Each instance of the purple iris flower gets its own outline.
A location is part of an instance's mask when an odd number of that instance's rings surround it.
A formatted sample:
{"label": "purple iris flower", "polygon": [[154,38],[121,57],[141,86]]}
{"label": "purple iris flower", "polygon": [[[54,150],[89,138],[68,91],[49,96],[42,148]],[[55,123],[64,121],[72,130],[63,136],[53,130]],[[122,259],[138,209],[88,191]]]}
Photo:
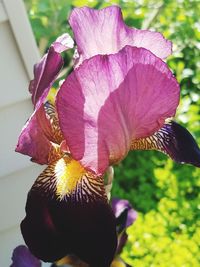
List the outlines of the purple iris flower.
{"label": "purple iris flower", "polygon": [[94,267],[109,267],[117,250],[117,223],[113,212],[109,204],[104,182],[104,176],[108,168],[124,159],[130,150],[143,149],[154,149],[165,153],[177,162],[188,163],[200,167],[200,150],[191,134],[184,128],[169,118],[174,116],[179,102],[180,88],[174,76],[163,59],[170,55],[172,44],[159,33],[131,28],[124,24],[120,8],[114,5],[100,10],[94,10],[86,7],[73,9],[69,21],[73,31],[78,53],[73,72],[64,80],[52,104],[47,100],[47,96],[63,65],[62,52],[73,47],[73,40],[65,33],[52,44],[47,53],[34,68],[34,78],[30,85],[30,90],[34,107],[34,112],[24,127],[19,138],[16,151],[30,156],[36,163],[49,165],[37,179],[28,194],[26,206],[26,216],[21,224],[21,230],[25,241],[32,253],[37,257],[45,261],[54,262],[68,254],[72,254]]}

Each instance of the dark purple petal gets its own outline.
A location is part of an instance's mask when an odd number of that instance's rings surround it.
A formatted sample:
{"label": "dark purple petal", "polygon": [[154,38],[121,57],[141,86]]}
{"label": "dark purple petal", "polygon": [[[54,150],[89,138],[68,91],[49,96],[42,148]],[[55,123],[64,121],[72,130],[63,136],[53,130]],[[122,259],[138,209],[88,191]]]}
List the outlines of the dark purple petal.
{"label": "dark purple petal", "polygon": [[61,258],[66,255],[67,244],[65,244],[64,238],[61,233],[57,230],[55,226],[49,209],[48,200],[39,194],[31,191],[28,195],[26,206],[26,215],[25,219],[21,222],[21,229],[25,242],[29,248],[32,253],[38,258],[45,261],[53,262]]}
{"label": "dark purple petal", "polygon": [[41,261],[31,254],[31,253],[27,247],[23,245],[19,245],[21,246],[16,247],[13,252],[12,257],[12,261],[13,261],[10,267],[40,267],[42,266]]}
{"label": "dark purple petal", "polygon": [[57,40],[53,43],[49,49],[48,53],[44,55],[39,63],[35,64],[34,69],[34,79],[30,82],[29,89],[29,90],[32,95],[32,101],[34,105],[34,106],[39,105],[44,101],[52,85],[61,69],[63,65],[63,60],[60,54],[63,51],[73,47],[73,41],[69,35],[65,34],[57,38]]}
{"label": "dark purple petal", "polygon": [[71,172],[74,166],[77,169],[75,161],[67,159],[62,159],[47,168],[38,178],[32,188],[28,196],[26,207],[26,216],[21,225],[22,233],[26,243],[33,254],[44,261],[56,261],[68,254],[72,254],[94,267],[109,267],[115,253],[117,242],[115,218],[113,213],[107,202],[102,178],[96,177],[91,173],[86,173],[77,180],[77,173]]}
{"label": "dark purple petal", "polygon": [[158,131],[154,135],[144,138],[133,140],[132,147],[133,150],[137,149],[148,150],[154,149],[162,152],[168,155],[177,162],[182,163],[188,163],[200,168],[200,150],[195,140],[188,130],[184,128],[184,127],[173,121],[167,123]]}

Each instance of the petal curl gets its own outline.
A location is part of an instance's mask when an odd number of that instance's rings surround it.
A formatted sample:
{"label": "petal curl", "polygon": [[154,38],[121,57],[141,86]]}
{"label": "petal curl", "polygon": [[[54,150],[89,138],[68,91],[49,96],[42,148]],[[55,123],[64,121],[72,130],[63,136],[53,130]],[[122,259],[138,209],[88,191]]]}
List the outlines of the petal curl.
{"label": "petal curl", "polygon": [[59,145],[63,139],[62,135],[59,128],[57,117],[55,111],[55,107],[47,102],[44,106],[43,103],[38,109],[37,107],[32,115],[23,128],[18,140],[18,143],[15,151],[29,156],[32,158],[31,160],[40,164],[47,164],[56,160],[61,157],[60,155],[58,143]]}
{"label": "petal curl", "polygon": [[77,43],[79,55],[80,55],[79,64],[84,60],[98,54],[112,54],[117,52],[125,46],[127,45],[146,48],[152,52],[157,56],[161,58],[165,58],[171,54],[171,42],[165,39],[161,33],[144,30],[140,30],[133,28],[128,27],[124,22],[122,16],[121,9],[117,6],[110,6],[100,10],[96,10],[86,7],[78,8],[74,8],[70,16],[69,21],[74,33],[76,43]]}
{"label": "petal curl", "polygon": [[66,157],[62,159],[46,168],[44,172],[39,176],[29,193],[26,206],[26,216],[21,225],[22,233],[26,243],[33,254],[37,257],[45,261],[56,261],[69,254],[74,254],[79,258],[92,266],[99,267],[109,267],[114,255],[117,244],[115,217],[107,201],[102,178],[94,176],[92,173],[84,172],[79,163]]}
{"label": "petal curl", "polygon": [[35,64],[34,69],[34,79],[30,82],[29,89],[29,90],[32,95],[32,101],[34,105],[35,107],[37,103],[37,102],[42,103],[45,99],[51,87],[57,76],[63,65],[63,60],[60,54],[62,52],[68,49],[73,47],[73,41],[69,35],[67,34],[63,34],[63,35],[57,38],[56,40],[51,46],[48,51],[48,53],[43,56],[39,63]]}
{"label": "petal curl", "polygon": [[188,130],[174,121],[170,121],[165,124],[162,128],[153,135],[146,138],[144,138],[133,140],[132,144],[131,149],[136,150],[140,149],[141,150],[157,150],[163,152],[169,156],[175,161],[179,163],[188,163],[200,168],[200,150],[195,140]]}
{"label": "petal curl", "polygon": [[56,103],[60,125],[62,131],[74,159],[81,161],[84,166],[100,174],[104,172],[109,164],[116,163],[124,158],[127,154],[130,148],[132,140],[150,135],[162,127],[166,118],[174,116],[179,100],[179,85],[165,63],[146,49],[127,46],[116,54],[104,56],[100,55],[94,57],[87,60],[68,77],[63,84],[57,95]]}

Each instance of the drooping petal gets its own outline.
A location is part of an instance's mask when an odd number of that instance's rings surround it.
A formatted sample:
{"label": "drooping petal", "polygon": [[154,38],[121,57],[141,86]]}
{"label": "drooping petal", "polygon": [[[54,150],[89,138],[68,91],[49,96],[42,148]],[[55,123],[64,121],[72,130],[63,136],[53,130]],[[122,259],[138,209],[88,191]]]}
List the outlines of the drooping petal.
{"label": "drooping petal", "polygon": [[157,150],[162,152],[168,155],[177,162],[182,163],[188,163],[200,168],[200,150],[195,140],[191,134],[184,127],[173,121],[169,121],[161,129],[151,136],[145,138],[137,139],[133,140],[132,144],[131,149],[136,150],[136,149],[145,150]]}
{"label": "drooping petal", "polygon": [[44,261],[48,261],[52,262],[61,258],[65,255],[66,251],[66,246],[65,241],[62,235],[56,228],[49,210],[48,201],[44,197],[39,194],[37,194],[32,190],[28,195],[26,206],[26,215],[25,219],[21,222],[21,229],[23,237],[26,243],[33,255],[40,259]]}
{"label": "drooping petal", "polygon": [[58,37],[54,43],[53,43],[49,49],[47,54],[46,54],[42,57],[41,61],[34,66],[34,79],[30,82],[29,89],[29,90],[32,95],[32,101],[34,105],[34,106],[41,104],[45,99],[52,85],[61,69],[63,65],[63,60],[60,54],[62,52],[68,49],[73,47],[73,41],[69,35],[67,34],[63,34],[62,36]]}
{"label": "drooping petal", "polygon": [[22,245],[16,247],[13,252],[12,257],[12,261],[13,261],[10,267],[41,267],[42,265],[41,261],[31,254],[29,250],[26,246]]}
{"label": "drooping petal", "polygon": [[69,254],[73,254],[82,260],[95,267],[109,267],[114,255],[117,241],[115,219],[114,215],[107,201],[103,183],[103,179],[85,171],[83,167],[77,162],[68,157],[60,159],[58,162],[47,167],[43,173],[38,178],[32,188],[28,196],[26,207],[26,216],[21,225],[22,233],[26,243],[33,254],[44,261],[56,261]]}
{"label": "drooping petal", "polygon": [[127,46],[118,53],[113,55],[101,56],[96,56],[87,60],[68,77],[59,90],[56,101],[57,110],[61,129],[63,133],[73,157],[74,158],[81,161],[83,165],[97,173],[104,173],[109,164],[115,163],[121,160],[125,157],[129,150],[133,139],[145,137],[155,132],[162,127],[166,118],[174,116],[179,100],[179,85],[165,63],[146,49]]}
{"label": "drooping petal", "polygon": [[32,115],[23,128],[18,140],[18,143],[15,151],[29,156],[33,159],[31,160],[40,164],[47,164],[56,160],[61,157],[59,152],[59,148],[57,144],[60,144],[63,139],[62,135],[60,131],[57,118],[55,112],[55,108],[51,104],[47,102],[44,106],[43,104],[37,109],[36,109]]}
{"label": "drooping petal", "polygon": [[125,46],[127,45],[139,47],[143,47],[151,51],[157,56],[161,58],[165,58],[171,54],[171,42],[165,39],[161,33],[144,30],[140,30],[133,28],[128,27],[124,22],[122,16],[121,9],[117,6],[111,6],[100,10],[96,10],[86,7],[78,8],[74,8],[70,16],[69,21],[74,33],[76,44],[77,42],[79,57],[80,55],[79,64],[84,60],[98,54],[112,54],[117,52]]}

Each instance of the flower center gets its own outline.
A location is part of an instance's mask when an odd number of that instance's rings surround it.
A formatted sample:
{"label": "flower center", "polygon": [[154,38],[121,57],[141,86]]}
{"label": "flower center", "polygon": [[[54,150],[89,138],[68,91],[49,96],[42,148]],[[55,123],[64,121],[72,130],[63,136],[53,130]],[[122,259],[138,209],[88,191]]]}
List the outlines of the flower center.
{"label": "flower center", "polygon": [[86,171],[82,165],[79,162],[72,159],[66,158],[61,158],[56,164],[55,168],[56,178],[57,176],[56,187],[56,193],[61,199],[66,195],[70,195],[76,188],[78,183],[82,178],[85,175]]}

